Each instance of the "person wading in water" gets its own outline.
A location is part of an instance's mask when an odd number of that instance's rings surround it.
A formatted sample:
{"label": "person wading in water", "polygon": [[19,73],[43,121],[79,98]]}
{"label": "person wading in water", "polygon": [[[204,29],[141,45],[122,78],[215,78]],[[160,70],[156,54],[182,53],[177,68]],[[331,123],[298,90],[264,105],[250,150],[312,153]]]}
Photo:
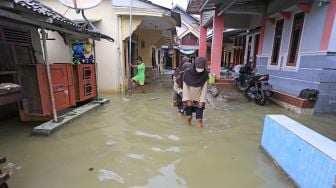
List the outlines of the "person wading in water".
{"label": "person wading in water", "polygon": [[178,112],[182,115],[184,114],[184,108],[182,100],[183,90],[183,80],[182,80],[184,72],[190,65],[192,63],[188,62],[191,60],[187,57],[185,55],[182,59],[181,63],[177,69],[175,71],[173,79],[174,81],[174,102],[178,108]]}
{"label": "person wading in water", "polygon": [[192,117],[192,113],[194,112],[196,113],[197,127],[199,128],[203,128],[203,112],[205,108],[206,96],[207,91],[208,87],[208,72],[206,69],[206,57],[197,57],[194,63],[191,64],[187,70],[185,70],[183,77],[183,97],[182,102],[186,102],[186,106],[185,110],[187,118],[188,125],[191,125]]}
{"label": "person wading in water", "polygon": [[143,62],[142,57],[139,56],[137,60],[137,65],[134,65],[130,64],[131,67],[136,68],[137,68],[137,73],[131,80],[131,87],[130,92],[133,92],[133,88],[136,84],[137,83],[139,84],[141,89],[144,94],[145,92],[144,86],[145,80],[145,64]]}

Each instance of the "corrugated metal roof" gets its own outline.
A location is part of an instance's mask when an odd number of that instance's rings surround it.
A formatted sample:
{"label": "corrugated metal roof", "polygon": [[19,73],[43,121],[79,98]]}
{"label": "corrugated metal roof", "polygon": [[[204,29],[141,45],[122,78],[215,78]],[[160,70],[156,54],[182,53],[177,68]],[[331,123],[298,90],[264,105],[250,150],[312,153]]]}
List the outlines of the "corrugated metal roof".
{"label": "corrugated metal roof", "polygon": [[74,23],[69,19],[63,16],[59,13],[44,5],[37,1],[33,0],[14,0],[13,2],[17,5],[30,10],[37,14],[49,17],[60,22],[62,22],[73,26],[80,27],[80,26]]}
{"label": "corrugated metal roof", "polygon": [[72,30],[79,33],[84,33],[96,38],[102,38],[107,40],[114,41],[114,39],[113,38],[96,31],[92,31],[81,27],[80,25],[75,23],[49,7],[43,4],[36,0],[10,0],[15,4],[14,9],[16,10],[38,15],[45,17],[51,18],[52,19],[45,22],[51,24],[55,25],[57,23],[58,28],[59,27],[64,27]]}

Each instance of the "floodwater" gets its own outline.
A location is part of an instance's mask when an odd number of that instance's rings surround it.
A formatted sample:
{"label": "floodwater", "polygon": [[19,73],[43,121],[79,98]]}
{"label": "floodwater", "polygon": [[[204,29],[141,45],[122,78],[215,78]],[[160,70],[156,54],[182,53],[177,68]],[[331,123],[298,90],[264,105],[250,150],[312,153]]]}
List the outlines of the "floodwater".
{"label": "floodwater", "polygon": [[[332,124],[336,119],[295,115],[272,104],[262,107],[243,101],[229,103],[220,110],[208,104],[205,116],[205,127],[201,129],[186,126],[185,119],[177,114],[176,109],[172,107],[171,86],[169,80],[148,88],[148,94],[136,93],[130,96],[104,96],[111,99],[111,103],[93,112],[63,128],[49,137],[34,137],[29,135],[33,125],[24,123],[16,123],[13,119],[0,124],[0,153],[7,156],[8,162],[5,167],[14,173],[9,182],[10,186],[14,188],[94,188],[128,187],[173,188],[185,187],[198,188],[212,187],[216,188],[229,187],[294,187],[288,181],[259,148],[261,138],[263,119],[266,114],[284,113],[318,128],[320,132],[326,132],[331,137],[336,138],[335,134],[328,124]],[[319,119],[325,121],[326,126],[314,125]]]}

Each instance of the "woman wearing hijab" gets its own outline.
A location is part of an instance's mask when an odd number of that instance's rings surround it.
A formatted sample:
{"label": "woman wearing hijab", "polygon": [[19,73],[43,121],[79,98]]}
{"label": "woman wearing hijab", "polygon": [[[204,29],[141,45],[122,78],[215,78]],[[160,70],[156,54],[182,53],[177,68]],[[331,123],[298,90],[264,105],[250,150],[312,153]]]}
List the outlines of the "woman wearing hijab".
{"label": "woman wearing hijab", "polygon": [[207,89],[208,77],[208,72],[206,69],[206,57],[197,57],[194,63],[191,64],[188,69],[184,72],[183,79],[183,102],[186,102],[186,106],[185,110],[187,118],[188,125],[191,125],[192,117],[192,113],[194,112],[196,113],[197,127],[202,129],[203,125],[203,113],[205,106]]}
{"label": "woman wearing hijab", "polygon": [[189,61],[190,60],[188,57],[184,56],[182,59],[181,63],[174,73],[174,79],[173,77],[174,83],[174,104],[175,102],[177,107],[178,105],[178,112],[182,114],[184,113],[184,107],[182,101],[182,97],[183,89],[182,91],[183,84],[182,79],[184,71],[188,68],[190,64]]}

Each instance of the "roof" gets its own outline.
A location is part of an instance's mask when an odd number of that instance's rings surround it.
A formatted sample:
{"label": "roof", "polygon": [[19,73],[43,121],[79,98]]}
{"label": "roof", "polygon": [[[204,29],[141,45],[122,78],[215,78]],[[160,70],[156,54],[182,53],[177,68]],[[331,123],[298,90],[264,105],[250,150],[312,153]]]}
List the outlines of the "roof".
{"label": "roof", "polygon": [[[188,13],[199,14],[204,11],[217,10],[219,15],[224,14],[245,14],[252,15],[259,14],[261,15],[265,13],[268,15],[271,15],[282,10],[286,9],[299,3],[308,3],[310,4],[314,2],[314,0],[189,0],[187,11]],[[323,0],[318,0],[321,1]]]}
{"label": "roof", "polygon": [[173,11],[173,9],[170,9],[160,5],[154,3],[148,0],[139,0],[139,1],[149,4],[156,6],[159,8],[163,9],[167,11],[170,11],[171,13],[171,17],[177,22],[176,26],[181,27],[181,17],[179,13]]}
{"label": "roof", "polygon": [[198,18],[191,14],[188,14],[186,10],[177,4],[175,4],[172,8],[172,10],[179,9],[183,12],[186,13],[184,14],[198,22],[200,21],[199,18]]}
{"label": "roof", "polygon": [[[86,29],[75,23],[69,19],[45,5],[35,0],[5,0],[9,3],[13,3],[13,6],[0,6],[0,9],[4,9],[17,13],[27,13],[34,16],[35,15],[46,18],[48,19],[38,19],[33,21],[37,22],[41,22],[41,24],[50,24],[58,27],[58,28],[62,28],[74,31],[77,33],[81,33],[86,34],[94,38],[100,38],[105,39],[110,41],[114,41],[114,39],[106,35],[99,33],[99,32]],[[52,28],[56,30],[58,29],[54,27]]]}
{"label": "roof", "polygon": [[139,1],[153,5],[166,10],[170,10],[170,9],[160,5],[154,3],[148,0],[139,0]]}
{"label": "roof", "polygon": [[[189,0],[187,11],[190,13],[196,14],[200,14],[200,12],[204,11],[208,11],[217,9],[219,12],[223,13],[228,11],[232,8],[237,8],[234,10],[238,10],[241,11],[241,9],[248,8],[249,12],[251,8],[258,12],[259,14],[259,9],[260,7],[255,5],[260,5],[264,6],[261,8],[264,8],[268,1],[272,1],[270,0]],[[265,10],[260,10],[262,11],[261,14]],[[257,6],[255,7],[250,7],[252,6]]]}

